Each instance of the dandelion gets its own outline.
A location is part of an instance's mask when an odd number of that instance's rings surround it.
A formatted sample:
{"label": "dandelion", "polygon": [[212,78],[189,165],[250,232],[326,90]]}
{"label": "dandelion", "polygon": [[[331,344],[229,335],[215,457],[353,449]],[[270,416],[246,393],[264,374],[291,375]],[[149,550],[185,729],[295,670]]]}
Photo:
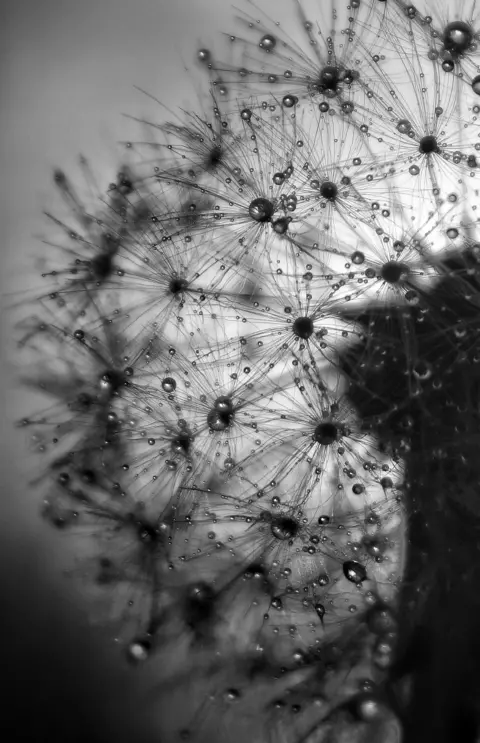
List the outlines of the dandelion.
{"label": "dandelion", "polygon": [[477,551],[480,511],[477,500],[479,247],[476,186],[478,125],[475,2],[453,9],[368,0],[333,3],[314,6],[294,2],[296,26],[241,14],[226,63],[205,47],[196,53],[211,82],[199,109],[173,113],[160,104],[163,118],[136,119],[144,130],[107,190],[98,188],[84,159],[81,167],[91,195],[87,199],[59,169],[54,180],[67,214],[47,213],[55,236],[44,241],[53,251],[40,263],[48,288],[25,293],[16,305],[28,308],[17,327],[25,365],[21,379],[43,403],[21,422],[39,459],[33,485],[40,493],[44,518],[79,546],[71,576],[79,580],[94,620],[110,627],[127,661],[140,675],[144,666],[161,716],[160,733],[172,739],[245,741],[398,740],[401,725],[407,740],[474,741],[478,737]]}

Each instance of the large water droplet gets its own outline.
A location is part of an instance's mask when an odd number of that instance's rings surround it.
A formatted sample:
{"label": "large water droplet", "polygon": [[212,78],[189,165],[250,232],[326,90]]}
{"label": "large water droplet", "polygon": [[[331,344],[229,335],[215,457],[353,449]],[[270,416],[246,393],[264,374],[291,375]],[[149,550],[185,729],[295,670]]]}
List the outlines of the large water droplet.
{"label": "large water droplet", "polygon": [[366,569],[363,565],[353,560],[350,560],[343,563],[343,572],[348,581],[358,584],[364,581],[367,577]]}
{"label": "large water droplet", "polygon": [[265,198],[261,197],[253,200],[249,206],[249,216],[254,220],[261,223],[270,221],[271,218],[274,212],[274,208],[272,202]]}
{"label": "large water droplet", "polygon": [[462,21],[453,21],[445,27],[443,35],[443,41],[445,49],[449,51],[453,55],[459,55],[467,51],[473,40],[473,33],[471,27],[466,23]]}

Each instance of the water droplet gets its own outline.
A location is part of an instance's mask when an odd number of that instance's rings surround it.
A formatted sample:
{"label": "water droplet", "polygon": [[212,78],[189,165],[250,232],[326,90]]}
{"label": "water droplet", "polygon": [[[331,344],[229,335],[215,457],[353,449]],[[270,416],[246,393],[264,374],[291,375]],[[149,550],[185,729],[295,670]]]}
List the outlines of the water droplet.
{"label": "water droplet", "polygon": [[298,99],[294,96],[290,94],[288,94],[283,97],[282,102],[284,106],[284,107],[289,108],[295,106],[298,101]]}
{"label": "water droplet", "polygon": [[359,265],[363,264],[365,260],[365,256],[363,252],[359,251],[355,251],[351,256],[350,258],[351,262],[355,264],[355,265]]}
{"label": "water droplet", "polygon": [[166,377],[162,382],[162,387],[165,392],[171,393],[175,391],[176,387],[176,382],[173,378],[169,377]]}
{"label": "water droplet", "polygon": [[265,34],[262,38],[259,43],[260,48],[264,49],[265,51],[270,52],[275,48],[276,44],[276,40],[274,36],[270,34]]}
{"label": "water droplet", "polygon": [[135,663],[135,664],[144,662],[148,659],[151,648],[151,643],[147,640],[133,640],[129,645],[127,649],[127,656],[130,662]]}
{"label": "water droplet", "polygon": [[343,563],[343,572],[346,578],[351,582],[358,584],[366,580],[367,576],[365,567],[361,564],[352,560],[350,560]]}
{"label": "water droplet", "polygon": [[270,221],[271,218],[274,212],[274,208],[272,202],[265,198],[261,197],[253,200],[249,206],[249,215],[253,220],[261,223]]}
{"label": "water droplet", "polygon": [[454,21],[446,25],[443,34],[443,40],[444,48],[453,55],[459,55],[467,51],[473,40],[473,32],[470,26],[466,23],[462,21]]}
{"label": "water droplet", "polygon": [[234,415],[234,406],[232,400],[227,396],[221,396],[215,400],[213,407],[207,415],[207,423],[211,431],[224,431],[230,426],[233,421]]}
{"label": "water droplet", "polygon": [[200,49],[197,54],[197,57],[200,62],[205,63],[209,62],[211,58],[211,54],[209,50],[205,49]]}

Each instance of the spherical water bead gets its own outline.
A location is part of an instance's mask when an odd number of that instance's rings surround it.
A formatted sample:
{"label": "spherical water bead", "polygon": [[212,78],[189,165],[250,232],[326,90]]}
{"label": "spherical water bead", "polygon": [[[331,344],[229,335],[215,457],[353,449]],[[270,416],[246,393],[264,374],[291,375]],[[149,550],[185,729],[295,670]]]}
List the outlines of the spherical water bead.
{"label": "spherical water bead", "polygon": [[220,396],[214,403],[213,407],[208,414],[207,421],[209,428],[213,431],[224,431],[231,425],[234,415],[234,407],[230,398],[226,396]]}
{"label": "spherical water bead", "polygon": [[248,122],[250,121],[252,116],[252,112],[250,109],[246,108],[241,111],[240,115],[243,120]]}
{"label": "spherical water bead", "polygon": [[318,517],[318,521],[319,525],[325,526],[326,525],[330,522],[330,517],[327,515],[322,515]]}
{"label": "spherical water bead", "polygon": [[149,642],[145,640],[135,640],[130,643],[127,649],[127,657],[130,662],[136,664],[144,662],[148,659],[151,647]]}
{"label": "spherical water bead", "polygon": [[390,284],[395,284],[405,280],[409,273],[409,269],[407,265],[396,261],[389,261],[383,265],[380,273],[383,280]]}
{"label": "spherical water bead", "polygon": [[255,221],[262,223],[270,221],[271,218],[274,212],[274,207],[271,201],[265,198],[261,197],[253,200],[249,206],[249,216]]}
{"label": "spherical water bead", "polygon": [[292,518],[284,516],[273,517],[271,528],[271,532],[275,538],[284,541],[293,539],[296,535],[298,531],[298,523]]}
{"label": "spherical water bead", "polygon": [[270,34],[265,34],[262,38],[259,43],[260,48],[264,49],[265,51],[270,52],[274,49],[276,45],[276,41],[275,37]]}
{"label": "spherical water bead", "polygon": [[100,378],[99,384],[102,391],[107,393],[112,394],[118,390],[121,385],[123,381],[122,375],[117,372],[113,371],[106,371]]}
{"label": "spherical water bead", "polygon": [[420,171],[420,169],[418,166],[414,165],[411,165],[409,169],[409,173],[412,175],[419,175]]}
{"label": "spherical water bead", "polygon": [[224,697],[225,701],[230,702],[234,702],[239,700],[241,696],[240,691],[237,689],[232,688],[230,689],[229,689],[225,692]]}
{"label": "spherical water bead", "polygon": [[320,192],[322,197],[330,201],[334,201],[338,194],[338,188],[332,181],[326,181],[321,184],[320,188]]}
{"label": "spherical water bead", "polygon": [[293,331],[296,336],[300,338],[305,340],[311,337],[314,330],[314,326],[312,320],[308,317],[299,317],[294,321],[293,326]]}
{"label": "spherical water bead", "polygon": [[473,32],[471,28],[467,23],[460,21],[453,21],[445,27],[443,35],[443,42],[445,49],[454,55],[460,55],[467,51],[473,40]]}
{"label": "spherical water bead", "polygon": [[353,102],[349,101],[345,102],[341,104],[341,109],[343,113],[347,114],[351,114],[354,110],[354,106]]}
{"label": "spherical water bead", "polygon": [[331,445],[336,441],[339,436],[339,430],[336,424],[332,422],[326,421],[321,423],[316,426],[313,438],[318,443],[324,445]]}
{"label": "spherical water bead", "polygon": [[384,550],[384,545],[376,538],[365,536],[362,541],[364,547],[366,551],[371,557],[375,558],[378,562],[382,561]]}
{"label": "spherical water bead", "polygon": [[374,722],[383,719],[385,716],[385,707],[378,698],[370,694],[365,694],[357,701],[357,713],[359,718],[365,722]]}
{"label": "spherical water bead", "polygon": [[473,78],[471,85],[472,89],[475,94],[480,95],[480,75],[478,75]]}
{"label": "spherical water bead", "polygon": [[438,153],[439,149],[437,141],[434,135],[426,135],[420,139],[419,147],[419,151],[424,154]]}
{"label": "spherical water bead", "polygon": [[169,377],[163,379],[161,384],[164,391],[170,393],[174,392],[176,388],[176,382],[173,378]]}
{"label": "spherical water bead", "polygon": [[365,260],[365,256],[363,252],[359,251],[355,251],[351,256],[350,259],[353,264],[358,265],[359,265],[363,264]]}
{"label": "spherical water bead", "polygon": [[459,231],[455,228],[448,228],[446,232],[447,237],[452,240],[457,238],[459,234]]}
{"label": "spherical water bead", "polygon": [[272,179],[274,184],[277,185],[281,185],[284,183],[285,179],[285,174],[280,172],[276,173],[275,173]]}
{"label": "spherical water bead", "polygon": [[363,565],[353,560],[350,560],[343,563],[343,572],[345,576],[350,582],[354,583],[359,584],[364,581],[367,577],[366,569]]}
{"label": "spherical water bead", "polygon": [[298,101],[297,97],[290,94],[288,94],[283,97],[282,102],[283,106],[287,108],[290,108],[295,106]]}
{"label": "spherical water bead", "polygon": [[171,448],[174,453],[187,455],[189,453],[191,441],[191,437],[186,433],[181,433],[173,439],[171,443]]}
{"label": "spherical water bead", "polygon": [[454,62],[451,60],[446,59],[442,63],[442,68],[444,72],[452,72],[454,68]]}
{"label": "spherical water bead", "polygon": [[85,337],[85,335],[84,331],[80,330],[76,330],[75,332],[74,330],[74,336],[76,340],[83,341]]}
{"label": "spherical water bead", "polygon": [[282,235],[286,233],[292,220],[290,217],[282,217],[275,220],[272,224],[273,229],[277,234]]}
{"label": "spherical water bead", "polygon": [[197,54],[197,57],[200,62],[204,63],[208,63],[211,59],[211,54],[209,50],[205,49],[200,49]]}
{"label": "spherical water bead", "polygon": [[324,113],[328,112],[330,107],[328,103],[326,102],[321,102],[319,105],[319,110],[323,113]]}
{"label": "spherical water bead", "polygon": [[332,66],[325,66],[322,70],[319,77],[318,86],[322,92],[331,93],[335,94],[337,90],[338,83],[340,82],[340,78],[339,71],[336,67]]}

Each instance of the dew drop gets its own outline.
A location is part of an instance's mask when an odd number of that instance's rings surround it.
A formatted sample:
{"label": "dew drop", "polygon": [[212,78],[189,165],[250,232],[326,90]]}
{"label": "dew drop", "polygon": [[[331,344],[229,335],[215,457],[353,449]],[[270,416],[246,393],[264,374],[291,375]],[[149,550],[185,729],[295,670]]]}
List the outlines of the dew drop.
{"label": "dew drop", "polygon": [[462,21],[453,21],[445,27],[443,35],[443,42],[445,49],[453,55],[459,55],[467,51],[473,40],[473,33],[471,27],[466,23]]}
{"label": "dew drop", "polygon": [[262,223],[270,221],[271,218],[274,212],[274,208],[272,202],[265,198],[261,197],[253,200],[249,206],[249,215],[254,221]]}
{"label": "dew drop", "polygon": [[276,40],[274,36],[270,34],[265,34],[262,38],[259,43],[260,48],[264,49],[265,51],[270,52],[275,48],[276,44]]}
{"label": "dew drop", "polygon": [[283,106],[287,108],[290,108],[295,106],[298,101],[297,97],[290,94],[288,94],[283,97],[282,102]]}
{"label": "dew drop", "polygon": [[343,572],[345,576],[350,582],[358,584],[366,580],[367,576],[365,567],[361,564],[352,560],[350,560],[343,563]]}
{"label": "dew drop", "polygon": [[230,427],[234,417],[234,407],[231,399],[226,396],[221,396],[215,400],[213,407],[209,412],[207,416],[207,423],[211,431],[224,431]]}
{"label": "dew drop", "polygon": [[164,391],[170,393],[174,392],[176,388],[176,382],[173,378],[169,377],[163,379],[161,384]]}
{"label": "dew drop", "polygon": [[135,640],[130,643],[127,649],[127,656],[129,661],[135,664],[144,662],[148,659],[150,651],[150,643],[145,640]]}
{"label": "dew drop", "polygon": [[351,256],[350,258],[351,262],[355,264],[355,265],[359,265],[363,264],[365,260],[365,256],[363,252],[359,251],[355,251]]}
{"label": "dew drop", "polygon": [[205,63],[209,62],[211,58],[211,54],[209,50],[205,49],[200,49],[197,54],[197,57],[200,62]]}

